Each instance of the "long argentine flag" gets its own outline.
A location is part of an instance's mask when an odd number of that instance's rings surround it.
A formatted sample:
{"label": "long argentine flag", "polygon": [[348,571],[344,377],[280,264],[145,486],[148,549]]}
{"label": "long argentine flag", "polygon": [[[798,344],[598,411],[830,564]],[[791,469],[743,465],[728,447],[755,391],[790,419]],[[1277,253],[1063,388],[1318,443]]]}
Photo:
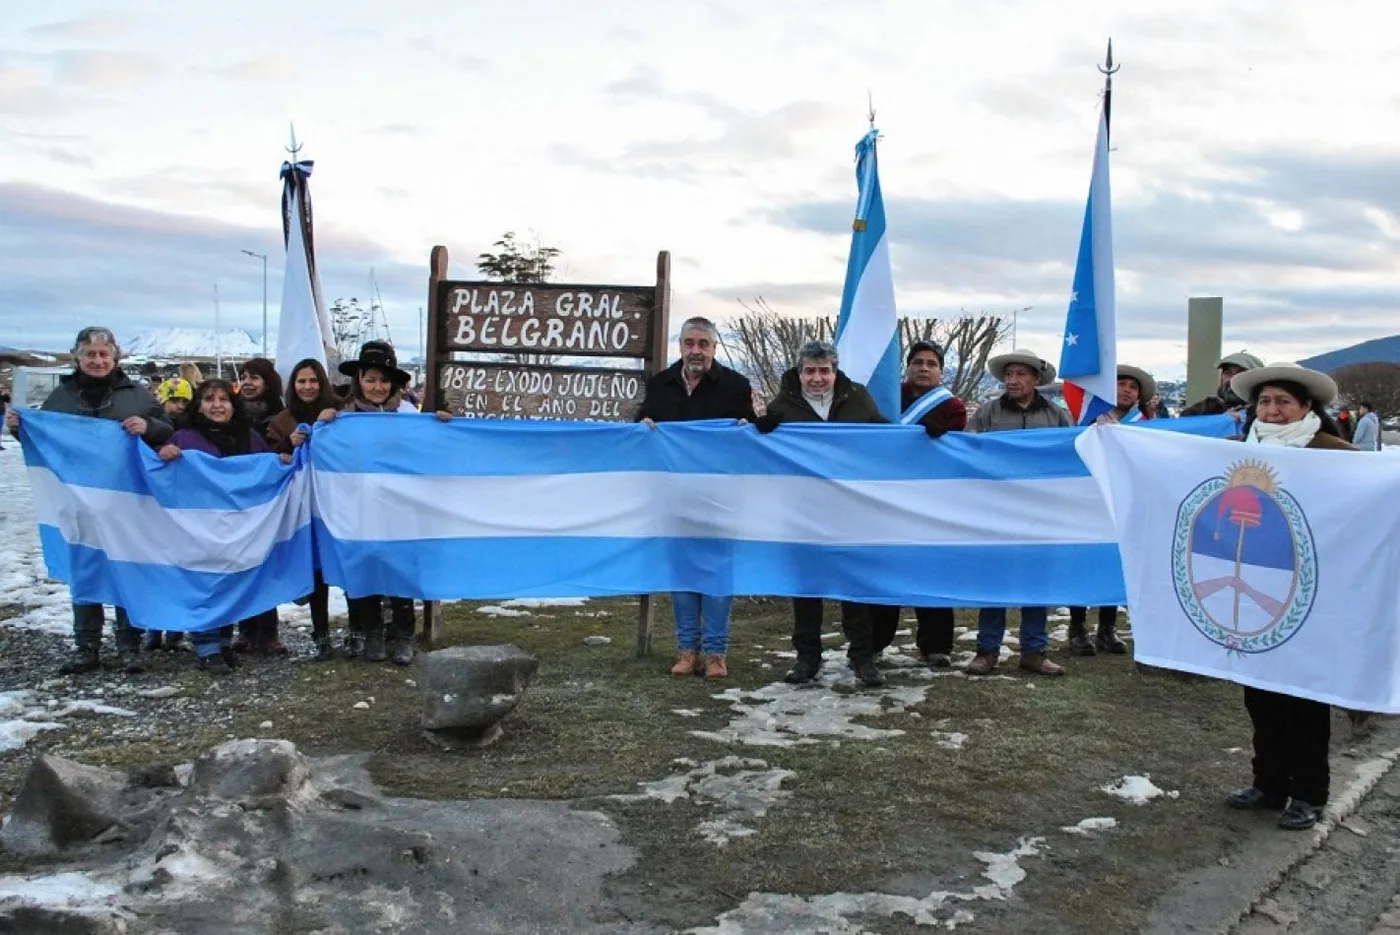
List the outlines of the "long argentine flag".
{"label": "long argentine flag", "polygon": [[854,381],[865,384],[883,415],[894,422],[900,415],[900,371],[898,325],[883,199],[878,175],[877,148],[878,131],[871,129],[855,147],[859,193],[848,264],[837,327],[836,342],[841,369]]}
{"label": "long argentine flag", "polygon": [[123,605],[136,625],[154,630],[195,631],[230,624],[309,593],[313,570],[309,472],[284,465],[273,455],[219,459],[200,453],[186,453],[174,462],[163,462],[147,445],[127,434],[115,421],[55,413],[25,411],[19,427],[47,574],[68,584],[75,602]]}
{"label": "long argentine flag", "polygon": [[[376,593],[426,599],[628,595],[679,590],[741,595],[792,595],[942,606],[1123,603],[1124,591],[1111,517],[1072,443],[1082,429],[974,435],[953,432],[935,444],[913,426],[792,425],[768,435],[728,422],[667,423],[652,431],[641,425],[460,420],[444,425],[429,415],[347,414],[315,430],[292,467],[269,455],[217,459],[193,453],[167,464],[112,422],[28,411],[20,424],[49,575],[69,583],[75,601],[125,604],[138,625],[160,629],[196,629],[232,622],[311,592],[313,561],[352,597]],[[1147,429],[1226,435],[1236,429],[1229,415],[1146,422]]]}
{"label": "long argentine flag", "polygon": [[1117,377],[1115,290],[1109,158],[1109,99],[1106,93],[1099,121],[1090,188],[1086,206],[1064,335],[1060,367],[1064,397],[1071,416],[1077,425],[1087,425],[1115,406]]}

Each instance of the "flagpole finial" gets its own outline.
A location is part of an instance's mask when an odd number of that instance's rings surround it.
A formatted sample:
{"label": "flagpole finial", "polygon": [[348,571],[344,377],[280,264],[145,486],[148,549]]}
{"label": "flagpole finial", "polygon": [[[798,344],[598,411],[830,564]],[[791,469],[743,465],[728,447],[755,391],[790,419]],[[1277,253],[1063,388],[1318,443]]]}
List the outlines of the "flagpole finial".
{"label": "flagpole finial", "polygon": [[1111,89],[1112,75],[1119,71],[1122,65],[1115,65],[1113,58],[1112,41],[1110,37],[1107,46],[1107,50],[1105,64],[1098,66],[1098,70],[1106,77],[1106,83]]}
{"label": "flagpole finial", "polygon": [[292,155],[292,162],[296,162],[297,156],[302,148],[302,145],[297,143],[295,133],[294,124],[289,123],[290,133],[290,146],[285,150]]}
{"label": "flagpole finial", "polygon": [[875,123],[876,111],[873,105],[873,97],[869,89],[867,91],[867,100],[868,104],[867,111],[867,115],[869,126],[871,130],[875,130]]}

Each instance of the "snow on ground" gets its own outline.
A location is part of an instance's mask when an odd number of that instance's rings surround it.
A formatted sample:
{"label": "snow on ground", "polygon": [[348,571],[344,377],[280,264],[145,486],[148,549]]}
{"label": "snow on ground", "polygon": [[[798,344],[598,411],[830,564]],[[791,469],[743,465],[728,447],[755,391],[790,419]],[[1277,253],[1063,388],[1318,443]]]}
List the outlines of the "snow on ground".
{"label": "snow on ground", "polygon": [[17,900],[34,905],[55,907],[84,906],[118,895],[120,891],[118,887],[97,880],[83,872],[68,871],[54,874],[38,876],[8,875],[0,876],[0,901]]}
{"label": "snow on ground", "polygon": [[[703,838],[720,848],[736,837],[744,837],[756,833],[747,823],[765,816],[770,809],[789,798],[792,794],[780,788],[782,783],[797,774],[786,769],[768,769],[765,761],[731,756],[696,766],[688,771],[651,782],[637,783],[642,790],[639,794],[611,796],[616,800],[633,802],[654,799],[669,804],[680,799],[694,799],[697,803],[716,806],[723,811],[716,817],[703,821],[696,827]],[[693,766],[693,760],[676,760],[678,765]]]}
{"label": "snow on ground", "polygon": [[487,616],[504,617],[527,617],[532,615],[529,611],[515,608],[498,605],[484,605],[476,608],[476,613],[482,614]]}
{"label": "snow on ground", "polygon": [[948,931],[975,921],[975,915],[965,908],[954,908],[955,904],[1006,900],[1027,874],[1019,864],[1020,859],[1041,854],[1042,838],[1021,839],[1016,848],[1006,853],[977,852],[973,856],[986,865],[982,875],[991,882],[966,892],[936,891],[922,898],[881,893],[837,893],[806,897],[784,894],[750,893],[740,906],[719,916],[715,925],[688,930],[688,935],[742,935],[753,932],[763,932],[769,935],[807,935],[818,932],[834,935],[859,935],[867,931],[861,920],[868,918],[906,916],[919,926],[940,926]]}
{"label": "snow on ground", "polygon": [[1101,787],[1101,791],[1135,805],[1144,805],[1153,799],[1164,797],[1176,799],[1179,795],[1178,791],[1164,791],[1153,784],[1148,776],[1129,775]]}
{"label": "snow on ground", "polygon": [[1086,836],[1094,832],[1112,829],[1118,825],[1116,819],[1109,817],[1090,817],[1082,820],[1074,826],[1064,826],[1060,830],[1066,833]]}
{"label": "snow on ground", "polygon": [[70,724],[65,720],[74,716],[102,716],[135,717],[136,713],[129,710],[110,706],[96,700],[83,698],[67,699],[49,699],[41,704],[33,690],[0,691],[0,753],[19,749],[40,732],[66,729]]}
{"label": "snow on ground", "polygon": [[499,606],[509,608],[564,608],[581,607],[587,602],[589,598],[517,598],[501,601]]}

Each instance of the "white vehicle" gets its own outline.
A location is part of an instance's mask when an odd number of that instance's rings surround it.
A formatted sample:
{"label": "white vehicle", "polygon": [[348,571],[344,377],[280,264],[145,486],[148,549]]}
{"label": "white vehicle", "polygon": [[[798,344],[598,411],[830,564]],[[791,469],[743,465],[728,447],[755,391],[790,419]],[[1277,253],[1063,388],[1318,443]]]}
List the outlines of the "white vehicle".
{"label": "white vehicle", "polygon": [[74,372],[71,367],[35,367],[21,366],[15,368],[12,378],[11,399],[15,408],[38,408],[58,385],[61,378]]}

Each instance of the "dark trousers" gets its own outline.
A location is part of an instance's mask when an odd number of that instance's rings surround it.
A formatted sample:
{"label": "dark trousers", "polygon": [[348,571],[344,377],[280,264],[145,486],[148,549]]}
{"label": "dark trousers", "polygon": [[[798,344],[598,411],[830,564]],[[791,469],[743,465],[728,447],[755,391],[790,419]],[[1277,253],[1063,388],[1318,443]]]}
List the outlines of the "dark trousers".
{"label": "dark trousers", "polygon": [[329,639],[328,586],[322,576],[321,572],[318,568],[315,572],[314,588],[308,599],[308,604],[312,621],[312,636],[314,640]]}
{"label": "dark trousers", "polygon": [[1253,726],[1253,785],[1267,795],[1296,798],[1315,806],[1324,806],[1328,798],[1330,779],[1328,756],[1331,720],[1331,707],[1322,702],[1246,687],[1243,698]]}
{"label": "dark trousers", "polygon": [[240,635],[256,648],[264,648],[278,639],[279,620],[277,610],[274,608],[239,622],[238,627]]}
{"label": "dark trousers", "polygon": [[[794,620],[792,644],[799,657],[820,660],[822,652],[821,637],[823,622],[823,598],[793,598]],[[851,660],[869,659],[874,655],[869,605],[841,600],[840,607],[843,631],[849,643],[848,656]]]}
{"label": "dark trousers", "polygon": [[[1098,626],[1103,628],[1117,624],[1118,606],[1106,606],[1097,608]],[[1069,610],[1072,622],[1076,624],[1085,624],[1087,619],[1087,608],[1081,606],[1075,607],[1071,606]]]}
{"label": "dark trousers", "polygon": [[[105,623],[104,606],[97,604],[81,604],[73,603],[72,607],[73,617],[73,633],[76,645],[83,648],[100,646]],[[125,608],[115,607],[114,636],[118,651],[135,651],[139,646],[139,632],[131,626]]]}
{"label": "dark trousers", "polygon": [[[349,598],[347,602],[350,628],[351,632],[364,636],[385,631],[390,638],[414,638],[416,626],[413,599],[372,595],[359,598]],[[388,601],[393,626],[386,627],[383,615],[383,603]]]}
{"label": "dark trousers", "polygon": [[[919,654],[925,656],[932,654],[950,655],[953,649],[954,631],[954,610],[950,608],[916,607],[917,629],[915,639]],[[873,653],[879,653],[892,644],[897,630],[902,608],[897,605],[868,605],[872,629]]]}

